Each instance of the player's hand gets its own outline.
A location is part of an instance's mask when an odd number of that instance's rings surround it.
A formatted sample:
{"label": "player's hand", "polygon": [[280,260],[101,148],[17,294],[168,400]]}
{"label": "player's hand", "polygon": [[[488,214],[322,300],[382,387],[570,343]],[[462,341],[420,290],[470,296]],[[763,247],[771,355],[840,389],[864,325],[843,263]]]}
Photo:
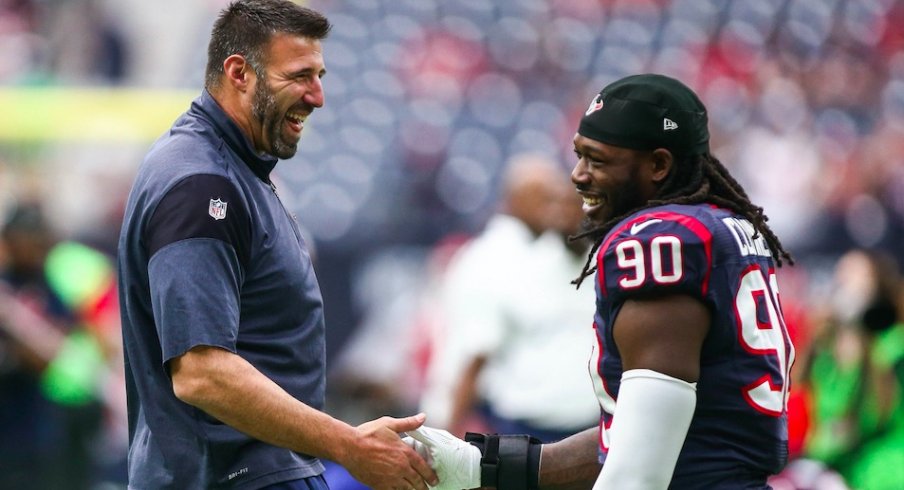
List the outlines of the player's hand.
{"label": "player's hand", "polygon": [[[447,431],[428,427],[422,426],[416,429],[407,431],[409,436],[425,446],[429,451],[431,463],[439,477],[439,485],[432,487],[441,490],[455,490],[479,488],[481,486],[480,475],[481,471],[480,462],[482,455],[478,448],[454,436]],[[419,449],[415,445],[414,450]]]}
{"label": "player's hand", "polygon": [[362,424],[356,428],[357,436],[354,450],[349,452],[345,460],[340,462],[355,478],[369,487],[378,490],[427,490],[428,484],[436,484],[438,480],[436,472],[431,468],[428,462],[409,446],[402,442],[399,433],[414,430],[423,424],[425,417],[422,413],[415,416],[400,419],[388,417],[384,417]]}
{"label": "player's hand", "polygon": [[402,442],[410,447],[423,459],[429,464],[433,467],[433,459],[429,449],[426,445],[416,440],[409,436],[402,437]]}

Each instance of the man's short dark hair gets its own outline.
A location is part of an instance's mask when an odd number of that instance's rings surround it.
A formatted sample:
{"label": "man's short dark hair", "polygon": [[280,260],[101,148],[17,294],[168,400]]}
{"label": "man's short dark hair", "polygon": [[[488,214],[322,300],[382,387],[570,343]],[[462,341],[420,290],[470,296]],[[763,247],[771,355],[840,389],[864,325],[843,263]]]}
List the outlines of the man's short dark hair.
{"label": "man's short dark hair", "polygon": [[320,13],[287,0],[236,0],[223,10],[214,25],[208,49],[208,59],[205,76],[205,86],[210,89],[218,87],[223,73],[223,63],[230,55],[239,54],[245,57],[257,73],[266,61],[264,49],[274,34],[283,33],[318,40],[325,39],[331,28],[329,21]]}

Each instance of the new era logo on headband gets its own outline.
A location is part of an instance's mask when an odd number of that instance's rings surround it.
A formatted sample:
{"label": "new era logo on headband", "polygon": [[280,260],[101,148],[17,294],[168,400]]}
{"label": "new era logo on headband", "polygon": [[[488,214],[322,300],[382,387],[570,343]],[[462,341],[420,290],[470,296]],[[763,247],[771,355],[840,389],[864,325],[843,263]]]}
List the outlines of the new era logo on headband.
{"label": "new era logo on headband", "polygon": [[668,131],[677,129],[678,127],[677,123],[668,118],[664,118],[663,121],[663,130]]}

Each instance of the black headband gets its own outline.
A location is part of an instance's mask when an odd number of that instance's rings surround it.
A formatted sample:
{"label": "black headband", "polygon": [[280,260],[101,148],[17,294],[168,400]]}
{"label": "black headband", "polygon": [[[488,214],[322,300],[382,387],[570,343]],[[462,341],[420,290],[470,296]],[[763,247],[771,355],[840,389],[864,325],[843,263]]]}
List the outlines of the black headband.
{"label": "black headband", "polygon": [[660,75],[645,74],[626,77],[608,85],[594,98],[580,122],[578,133],[585,137],[616,146],[641,150],[665,148],[679,155],[701,154],[709,151],[709,137],[706,108],[692,90],[677,80]]}

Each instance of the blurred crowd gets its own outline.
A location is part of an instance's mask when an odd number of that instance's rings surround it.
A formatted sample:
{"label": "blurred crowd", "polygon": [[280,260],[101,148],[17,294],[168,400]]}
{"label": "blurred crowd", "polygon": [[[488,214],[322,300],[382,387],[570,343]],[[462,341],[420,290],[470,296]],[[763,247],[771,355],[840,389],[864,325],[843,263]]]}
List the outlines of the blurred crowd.
{"label": "blurred crowd", "polygon": [[[500,335],[531,353],[530,336],[544,328],[505,316],[527,303],[541,309],[544,298],[567,293],[537,288],[578,275],[582,261],[570,259],[566,210],[578,207],[552,189],[531,191],[533,209],[523,212],[511,200],[508,170],[525,154],[544,159],[560,174],[556,188],[568,188],[567,172],[574,162],[570,141],[589,98],[607,83],[627,74],[652,71],[676,76],[697,90],[709,109],[714,154],[737,176],[798,263],[779,271],[783,308],[798,349],[789,424],[794,462],[773,484],[776,489],[904,489],[904,288],[900,274],[904,253],[904,6],[902,0],[383,0],[309,1],[335,24],[325,46],[327,104],[311,116],[296,156],[276,168],[281,194],[311,235],[326,303],[330,381],[329,410],[351,421],[427,408],[428,420],[457,432],[515,421],[535,430],[566,430],[588,422],[579,414],[528,413],[510,409],[526,403],[492,399],[493,378],[527,354],[498,349]],[[118,324],[111,262],[123,197],[148,142],[43,143],[0,136],[0,488],[93,488],[121,486],[125,442]],[[225,0],[141,2],[137,0],[0,0],[0,47],[8,59],[0,68],[0,89],[47,86],[201,88],[208,29]],[[483,298],[514,287],[521,296],[500,297],[493,307],[507,328],[469,325],[462,280],[487,287]],[[511,244],[476,252],[503,215],[534,224],[506,236]],[[506,264],[516,256],[549,266],[530,277]],[[551,390],[536,406],[581,405]],[[593,338],[588,312],[586,324],[573,326],[587,337],[587,357]],[[586,286],[569,298],[586,298]]]}

